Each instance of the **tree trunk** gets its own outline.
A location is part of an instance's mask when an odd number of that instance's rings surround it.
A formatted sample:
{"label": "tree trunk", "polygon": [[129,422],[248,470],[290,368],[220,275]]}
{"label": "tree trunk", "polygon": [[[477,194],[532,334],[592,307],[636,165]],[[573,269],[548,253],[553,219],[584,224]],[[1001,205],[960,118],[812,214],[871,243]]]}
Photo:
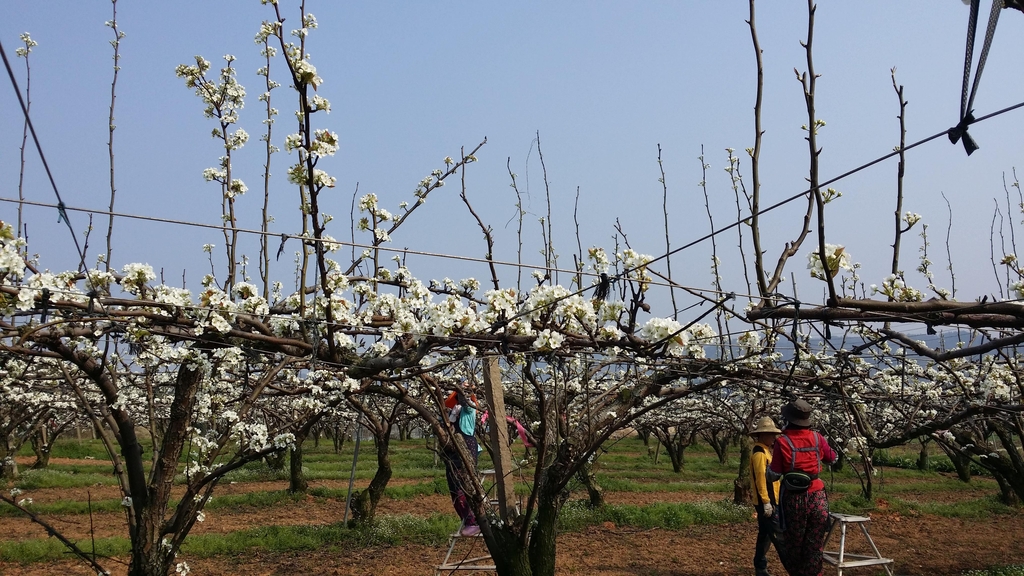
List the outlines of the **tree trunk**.
{"label": "tree trunk", "polygon": [[738,505],[746,504],[752,500],[752,491],[750,461],[751,453],[753,445],[753,441],[749,436],[743,435],[741,439],[740,450],[740,459],[737,478],[734,481],[734,503]]}
{"label": "tree trunk", "polygon": [[0,443],[0,479],[16,480],[19,476],[18,466],[14,458],[15,454],[11,449],[8,443],[8,438],[4,437]]}
{"label": "tree trunk", "polygon": [[970,461],[968,457],[954,450],[947,448],[944,444],[939,443],[940,447],[950,460],[953,466],[959,480],[965,483],[969,483],[971,479]]}
{"label": "tree trunk", "polygon": [[832,469],[834,472],[838,472],[842,471],[845,465],[847,459],[847,455],[841,448],[833,447],[833,450],[837,453],[837,458],[836,462],[832,465]]}
{"label": "tree trunk", "polygon": [[637,429],[637,433],[640,438],[645,446],[649,446],[649,442],[651,434],[650,428],[642,427]]}
{"label": "tree trunk", "polygon": [[[142,449],[135,434],[135,427],[127,413],[115,409],[123,460],[128,473],[132,502],[130,510],[135,520],[134,530],[129,526],[132,550],[127,576],[166,576],[171,568],[178,548],[190,530],[197,509],[187,508],[196,505],[191,498],[182,498],[175,514],[191,512],[190,517],[174,530],[166,520],[173,481],[189,430],[191,417],[194,411],[196,394],[203,377],[202,368],[190,369],[188,363],[182,363],[178,370],[168,426],[157,458],[149,474],[145,473]],[[165,538],[170,545],[164,545]]]}
{"label": "tree trunk", "polygon": [[387,485],[392,475],[392,469],[389,456],[389,435],[383,439],[379,439],[375,442],[377,458],[377,469],[368,487],[364,490],[358,492],[353,495],[352,504],[353,519],[359,523],[366,523],[374,520],[376,507],[383,495]]}
{"label": "tree trunk", "polygon": [[929,461],[928,440],[920,440],[920,449],[917,461],[917,470],[926,471],[929,469]]}
{"label": "tree trunk", "polygon": [[597,481],[593,462],[587,462],[582,466],[577,474],[578,479],[583,483],[587,490],[589,498],[589,504],[591,508],[601,508],[605,503],[602,488]]}
{"label": "tree trunk", "polygon": [[678,442],[666,445],[667,451],[670,457],[673,470],[676,473],[681,473],[685,463],[685,450],[688,445]]}
{"label": "tree trunk", "polygon": [[339,454],[343,446],[345,433],[343,429],[339,426],[335,426],[332,430],[332,440],[335,454]]}
{"label": "tree trunk", "polygon": [[158,549],[154,551],[152,548],[161,548],[158,546],[153,546],[149,550],[141,551],[132,550],[132,560],[128,571],[127,576],[167,576],[172,570],[173,559]]}
{"label": "tree trunk", "polygon": [[303,451],[302,444],[305,438],[296,437],[295,444],[290,452],[289,467],[289,492],[294,493],[305,493],[308,488],[308,483],[302,471],[303,459]]}
{"label": "tree trunk", "polygon": [[529,545],[529,559],[532,576],[555,576],[556,541],[556,532],[557,520],[560,510],[566,499],[566,495],[562,493],[552,493],[551,487],[543,486],[538,496],[537,505],[536,521],[532,530]]}
{"label": "tree trunk", "polygon": [[715,452],[720,464],[723,465],[727,464],[728,460],[728,451],[729,437],[727,433],[720,431],[716,431],[711,433],[707,433],[703,435],[706,440],[711,446]]}
{"label": "tree trunk", "polygon": [[487,547],[494,561],[496,571],[499,576],[533,576],[534,573],[530,563],[529,548],[522,546],[519,533],[507,524],[499,526],[489,525],[491,535],[487,537]]}
{"label": "tree trunk", "polygon": [[48,465],[50,454],[50,449],[52,442],[48,440],[44,426],[35,432],[30,439],[33,451],[36,457],[36,461],[32,464],[32,469],[45,469]]}
{"label": "tree trunk", "polygon": [[874,469],[871,460],[871,456],[864,451],[861,451],[862,457],[862,461],[864,472],[864,479],[862,482],[862,497],[869,503],[873,502],[873,476]]}
{"label": "tree trunk", "polygon": [[1012,431],[1001,425],[996,424],[993,428],[1003,449],[1003,454],[995,453],[990,453],[985,460],[986,466],[993,474],[999,484],[1001,492],[1001,499],[1006,505],[1019,506],[1024,499],[1024,458],[1022,458],[1016,442],[1017,438]]}
{"label": "tree trunk", "polygon": [[264,457],[264,460],[270,469],[276,471],[283,471],[285,466],[286,452],[284,451],[278,451],[273,453],[269,454]]}
{"label": "tree trunk", "polygon": [[[687,434],[687,431],[679,427],[674,427],[663,425],[652,428],[652,433],[656,441],[655,445],[657,450],[663,443],[670,458],[674,473],[680,473],[683,469],[685,462],[685,450],[696,441],[697,431],[692,431]],[[655,457],[655,464],[657,464],[657,454]]]}
{"label": "tree trunk", "polygon": [[[169,424],[167,418],[157,418],[156,420],[150,428],[153,435],[152,441],[154,446],[162,445],[163,443],[165,434]],[[92,428],[93,440],[101,437],[100,433],[94,428]]]}
{"label": "tree trunk", "polygon": [[999,485],[1000,491],[999,501],[1009,506],[1019,506],[1024,498],[1024,479],[1017,478],[1017,479],[1007,477],[1000,473],[994,472],[993,475]]}

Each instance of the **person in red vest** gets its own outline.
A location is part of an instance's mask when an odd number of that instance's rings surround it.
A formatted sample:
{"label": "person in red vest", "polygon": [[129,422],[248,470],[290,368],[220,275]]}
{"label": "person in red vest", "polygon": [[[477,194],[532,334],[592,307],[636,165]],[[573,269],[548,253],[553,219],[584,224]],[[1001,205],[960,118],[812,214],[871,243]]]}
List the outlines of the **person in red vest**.
{"label": "person in red vest", "polygon": [[783,407],[782,416],[787,423],[774,446],[770,470],[782,476],[780,503],[783,534],[776,546],[781,562],[790,576],[821,576],[823,572],[823,548],[829,522],[828,502],[823,482],[819,477],[822,462],[833,465],[839,457],[821,434],[810,429],[813,409],[806,401],[799,399]]}

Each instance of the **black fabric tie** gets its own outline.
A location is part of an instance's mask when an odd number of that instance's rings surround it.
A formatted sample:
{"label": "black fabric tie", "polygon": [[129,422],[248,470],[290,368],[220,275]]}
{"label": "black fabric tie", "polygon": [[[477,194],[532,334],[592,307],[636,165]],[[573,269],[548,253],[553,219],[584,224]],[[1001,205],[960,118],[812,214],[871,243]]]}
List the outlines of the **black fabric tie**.
{"label": "black fabric tie", "polygon": [[968,156],[978,149],[978,145],[968,132],[968,127],[976,121],[972,112],[968,112],[957,125],[949,129],[947,133],[949,140],[954,144],[961,140],[963,141],[963,146]]}

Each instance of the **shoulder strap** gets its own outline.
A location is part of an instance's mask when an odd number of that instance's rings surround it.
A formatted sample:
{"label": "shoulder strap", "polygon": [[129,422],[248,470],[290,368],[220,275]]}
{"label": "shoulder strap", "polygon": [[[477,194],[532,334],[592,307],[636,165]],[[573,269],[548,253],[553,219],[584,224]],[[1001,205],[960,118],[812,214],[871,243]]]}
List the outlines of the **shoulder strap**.
{"label": "shoulder strap", "polygon": [[[765,479],[770,503],[774,506],[777,505],[775,494],[775,490],[773,487],[773,483],[768,476],[767,461],[766,462],[766,475]],[[752,448],[752,453],[757,453],[768,454],[764,447],[758,444]],[[757,497],[760,502],[760,496],[758,493]]]}
{"label": "shoulder strap", "polygon": [[791,458],[789,471],[795,471],[795,465],[798,453],[805,452],[813,452],[815,455],[815,464],[820,472],[820,466],[819,462],[821,458],[820,447],[821,438],[820,434],[816,432],[811,432],[814,439],[814,444],[815,445],[797,448],[791,439],[784,435],[781,438],[786,440],[790,447],[791,451]]}
{"label": "shoulder strap", "polygon": [[790,456],[789,471],[795,471],[795,463],[797,452],[794,444],[790,438],[785,435],[781,435],[780,439],[785,441],[788,445],[791,452]]}

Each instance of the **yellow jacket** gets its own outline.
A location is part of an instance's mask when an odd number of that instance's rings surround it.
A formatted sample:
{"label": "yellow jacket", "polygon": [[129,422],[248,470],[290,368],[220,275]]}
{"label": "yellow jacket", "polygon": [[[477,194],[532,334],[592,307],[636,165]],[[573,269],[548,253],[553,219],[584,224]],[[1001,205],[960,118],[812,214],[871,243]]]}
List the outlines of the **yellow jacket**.
{"label": "yellow jacket", "polygon": [[[752,450],[750,461],[750,465],[755,504],[760,505],[773,502],[778,503],[779,497],[780,481],[771,482],[772,490],[774,491],[773,498],[769,499],[768,484],[766,477],[766,471],[772,460],[772,449],[764,444],[757,442]],[[762,450],[757,450],[758,446]]]}

